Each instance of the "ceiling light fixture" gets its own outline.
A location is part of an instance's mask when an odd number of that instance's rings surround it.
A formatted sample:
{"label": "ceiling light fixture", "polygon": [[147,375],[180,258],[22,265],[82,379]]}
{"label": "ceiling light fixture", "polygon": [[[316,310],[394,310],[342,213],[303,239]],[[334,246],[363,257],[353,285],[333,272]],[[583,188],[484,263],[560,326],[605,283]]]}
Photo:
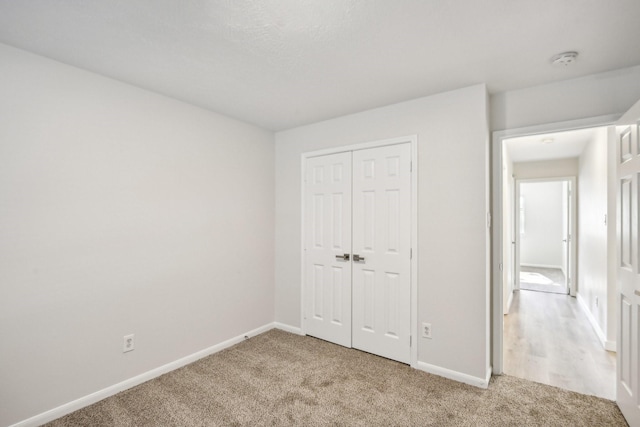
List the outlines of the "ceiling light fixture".
{"label": "ceiling light fixture", "polygon": [[551,60],[552,65],[560,65],[567,66],[575,62],[579,53],[574,51],[570,51],[569,52],[565,52],[555,55]]}
{"label": "ceiling light fixture", "polygon": [[554,142],[554,138],[546,137],[548,138],[544,138],[540,141],[544,144],[550,144]]}

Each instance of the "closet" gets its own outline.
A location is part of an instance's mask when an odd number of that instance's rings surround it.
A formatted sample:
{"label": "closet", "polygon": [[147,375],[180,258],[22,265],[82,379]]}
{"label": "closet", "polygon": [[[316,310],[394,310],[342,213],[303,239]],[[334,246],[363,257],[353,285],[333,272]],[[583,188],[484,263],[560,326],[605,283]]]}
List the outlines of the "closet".
{"label": "closet", "polygon": [[411,335],[411,240],[412,184],[411,143],[396,144],[316,156],[306,158],[304,172],[304,211],[303,312],[305,333],[337,344],[362,350],[405,363],[410,363]]}

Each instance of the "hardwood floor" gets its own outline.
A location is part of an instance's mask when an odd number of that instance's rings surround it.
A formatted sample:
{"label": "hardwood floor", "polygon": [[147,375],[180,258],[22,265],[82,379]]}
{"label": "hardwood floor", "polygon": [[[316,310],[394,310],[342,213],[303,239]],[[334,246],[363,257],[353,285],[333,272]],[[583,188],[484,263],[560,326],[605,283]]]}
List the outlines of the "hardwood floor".
{"label": "hardwood floor", "polygon": [[604,350],[576,299],[566,295],[522,290],[515,293],[510,313],[504,317],[504,370],[506,374],[587,394],[615,400],[615,353]]}

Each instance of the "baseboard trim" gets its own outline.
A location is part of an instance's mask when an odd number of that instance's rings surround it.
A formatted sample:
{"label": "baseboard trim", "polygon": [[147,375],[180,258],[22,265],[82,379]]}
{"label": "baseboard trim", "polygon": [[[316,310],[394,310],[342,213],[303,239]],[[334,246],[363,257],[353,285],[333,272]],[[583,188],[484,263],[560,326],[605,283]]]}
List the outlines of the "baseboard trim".
{"label": "baseboard trim", "polygon": [[591,326],[595,332],[604,349],[610,351],[616,351],[616,342],[607,340],[604,333],[598,324],[595,318],[589,309],[586,302],[579,292],[576,296],[578,301],[579,305],[585,314]]}
{"label": "baseboard trim", "polygon": [[12,425],[11,427],[36,427],[78,410],[123,391],[194,362],[200,359],[230,347],[243,341],[248,337],[252,337],[260,334],[277,327],[275,323],[270,323],[247,332],[202,350],[136,376],[98,391],[62,405]]}
{"label": "baseboard trim", "polygon": [[604,346],[605,350],[613,352],[617,352],[617,345],[616,341],[612,341],[608,340],[606,342],[605,340]]}
{"label": "baseboard trim", "polygon": [[514,290],[512,290],[509,294],[509,296],[507,302],[507,306],[506,311],[502,314],[507,315],[508,315],[510,311],[513,300]]}
{"label": "baseboard trim", "polygon": [[489,366],[486,373],[485,378],[477,377],[444,368],[423,362],[419,361],[418,360],[416,368],[425,372],[463,383],[484,389],[488,388],[489,383],[491,376],[492,369]]}
{"label": "baseboard trim", "polygon": [[562,266],[560,265],[553,265],[539,264],[535,264],[521,263],[521,266],[525,267],[544,268],[558,269],[562,270]]}
{"label": "baseboard trim", "polygon": [[278,329],[298,335],[304,335],[301,328],[278,322],[274,322],[274,326],[277,330]]}
{"label": "baseboard trim", "polygon": [[[303,335],[301,328],[296,327],[278,322],[272,322],[202,350],[108,387],[57,407],[14,424],[9,427],[36,427],[78,410],[133,387],[189,364],[239,343],[250,337],[255,336],[275,328],[298,335]],[[466,374],[418,361],[415,368],[429,373],[484,389],[488,388],[493,368],[488,367],[485,378],[476,377]]]}

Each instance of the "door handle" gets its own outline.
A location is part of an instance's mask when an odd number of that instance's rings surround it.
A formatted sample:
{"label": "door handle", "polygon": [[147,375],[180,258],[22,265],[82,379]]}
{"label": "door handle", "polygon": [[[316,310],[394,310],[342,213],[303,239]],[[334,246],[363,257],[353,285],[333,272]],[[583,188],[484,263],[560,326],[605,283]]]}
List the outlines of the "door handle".
{"label": "door handle", "polygon": [[336,259],[345,261],[349,261],[350,257],[350,255],[348,254],[345,254],[341,255],[336,255]]}
{"label": "door handle", "polygon": [[362,257],[357,254],[353,254],[353,261],[356,262],[362,261],[363,262],[365,261],[365,257]]}

